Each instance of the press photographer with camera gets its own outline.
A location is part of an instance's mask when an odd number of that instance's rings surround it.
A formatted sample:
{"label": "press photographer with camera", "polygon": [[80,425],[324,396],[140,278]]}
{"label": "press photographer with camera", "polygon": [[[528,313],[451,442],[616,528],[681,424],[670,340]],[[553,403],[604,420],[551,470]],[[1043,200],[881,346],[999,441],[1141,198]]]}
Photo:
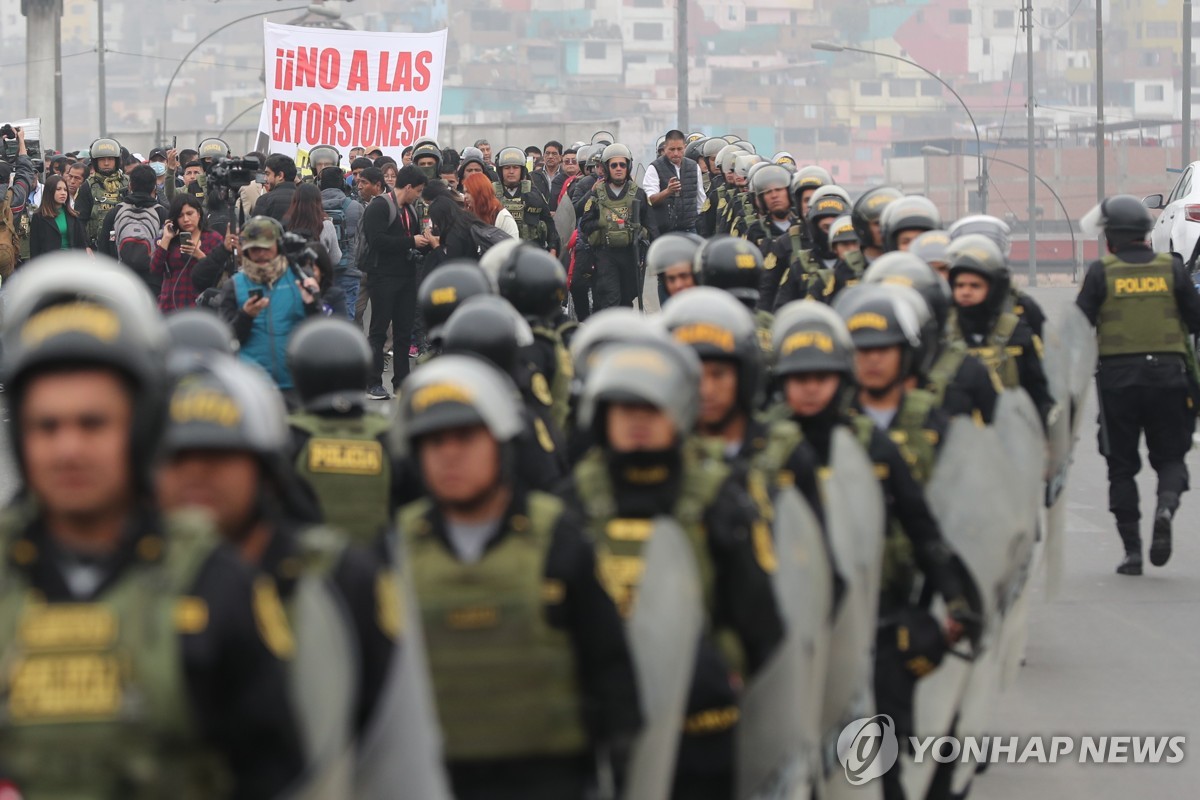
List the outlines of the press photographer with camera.
{"label": "press photographer with camera", "polygon": [[257,364],[265,370],[283,393],[290,406],[295,406],[293,383],[286,356],[287,343],[295,327],[309,316],[323,313],[318,283],[312,274],[296,263],[292,255],[307,258],[308,244],[302,237],[292,237],[292,254],[285,249],[285,235],[281,223],[269,217],[254,216],[245,223],[234,247],[240,245],[240,270],[221,287],[217,305],[220,315],[232,328],[240,344],[238,358]]}
{"label": "press photographer with camera", "polygon": [[0,279],[7,279],[17,265],[19,254],[19,241],[13,216],[23,214],[28,199],[37,183],[36,172],[27,151],[24,130],[6,123],[0,129],[0,183],[3,187],[3,196],[0,200]]}

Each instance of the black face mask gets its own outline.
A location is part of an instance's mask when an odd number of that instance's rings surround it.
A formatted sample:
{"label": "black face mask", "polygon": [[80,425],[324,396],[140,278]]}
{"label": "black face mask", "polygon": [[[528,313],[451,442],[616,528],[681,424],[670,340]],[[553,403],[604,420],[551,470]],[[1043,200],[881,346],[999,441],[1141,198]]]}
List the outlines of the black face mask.
{"label": "black face mask", "polygon": [[678,445],[664,450],[619,453],[608,449],[607,462],[619,516],[642,518],[671,513],[680,491],[682,457]]}
{"label": "black face mask", "polygon": [[990,291],[989,296],[984,302],[974,306],[965,307],[961,306],[957,307],[957,313],[960,329],[964,336],[984,336],[989,332],[996,316]]}
{"label": "black face mask", "polygon": [[810,228],[810,237],[814,253],[819,260],[836,259],[836,254],[832,250],[827,232],[821,229],[820,224],[813,224]]}

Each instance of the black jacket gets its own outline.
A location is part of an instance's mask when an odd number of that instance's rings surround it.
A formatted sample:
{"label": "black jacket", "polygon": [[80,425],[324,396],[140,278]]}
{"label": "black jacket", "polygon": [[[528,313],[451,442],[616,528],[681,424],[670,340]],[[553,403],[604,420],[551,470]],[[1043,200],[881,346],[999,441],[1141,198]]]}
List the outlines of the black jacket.
{"label": "black jacket", "polygon": [[559,193],[568,177],[561,167],[553,180],[549,179],[546,173],[542,170],[535,171],[530,177],[532,184],[542,195],[551,211],[557,211]]}
{"label": "black jacket", "polygon": [[431,250],[426,258],[425,265],[426,274],[441,264],[454,259],[462,259],[477,260],[479,256],[479,250],[471,231],[471,226],[456,225],[447,231],[440,231],[440,243],[438,247]]}
{"label": "black jacket", "polygon": [[253,216],[266,216],[271,217],[282,223],[285,214],[291,203],[297,187],[295,183],[286,181],[277,185],[258,199],[253,207]]}
{"label": "black jacket", "polygon": [[[42,254],[51,253],[61,250],[61,237],[55,221],[39,213],[35,213],[31,216],[29,250],[31,260]],[[82,219],[68,213],[66,217],[68,238],[70,243],[70,249],[86,249],[87,245],[86,229]]]}
{"label": "black jacket", "polygon": [[[417,246],[414,237],[420,230],[416,210],[412,209],[411,216],[406,215],[403,208],[397,208],[387,194],[371,199],[362,216],[357,248],[358,269],[368,274],[409,275],[416,276],[416,265],[411,257]],[[395,219],[390,218],[394,209],[396,213]]]}
{"label": "black jacket", "polygon": [[[117,213],[121,207],[120,203],[107,213],[102,223],[97,243],[98,250],[114,259],[118,258],[118,245],[112,238]],[[168,209],[158,202],[157,198],[146,194],[130,193],[121,201],[142,208],[156,208],[160,221],[160,232],[168,217]]]}

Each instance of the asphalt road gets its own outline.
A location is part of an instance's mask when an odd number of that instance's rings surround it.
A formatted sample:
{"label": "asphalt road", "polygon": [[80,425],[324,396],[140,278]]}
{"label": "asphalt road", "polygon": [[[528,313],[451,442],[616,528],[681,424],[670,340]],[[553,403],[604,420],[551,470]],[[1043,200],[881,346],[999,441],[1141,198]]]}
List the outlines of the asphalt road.
{"label": "asphalt road", "polygon": [[[1146,575],[1134,578],[1114,574],[1123,550],[1107,507],[1106,467],[1096,445],[1096,409],[1094,392],[1084,422],[1069,483],[1065,565],[1060,590],[1051,598],[1037,581],[1025,664],[1014,686],[1000,698],[994,729],[997,734],[1022,736],[1187,735],[1184,761],[1177,765],[1080,765],[1073,757],[1055,764],[996,764],[977,779],[971,797],[981,800],[1124,800],[1128,798],[1189,798],[1197,796],[1200,769],[1200,727],[1200,693],[1194,686],[1200,671],[1200,640],[1194,627],[1200,608],[1200,551],[1194,535],[1200,521],[1200,494],[1186,494],[1175,522],[1175,548],[1171,561],[1161,569],[1146,564]],[[1144,539],[1148,539],[1155,498],[1155,481],[1147,463],[1138,481],[1142,500]],[[1056,309],[1074,300],[1075,289],[1039,289],[1033,293],[1052,318]],[[1194,450],[1187,460],[1193,476],[1200,474],[1200,453]]]}

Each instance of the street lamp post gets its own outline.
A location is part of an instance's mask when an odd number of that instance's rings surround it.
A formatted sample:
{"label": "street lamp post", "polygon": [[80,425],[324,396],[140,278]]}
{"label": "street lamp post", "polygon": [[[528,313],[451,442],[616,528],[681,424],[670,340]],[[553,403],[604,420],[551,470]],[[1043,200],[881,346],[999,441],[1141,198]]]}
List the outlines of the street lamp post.
{"label": "street lamp post", "polygon": [[[1073,276],[1078,269],[1081,256],[1074,229],[1074,225],[1065,205],[1053,186],[1035,173],[1031,173],[1026,167],[1017,163],[991,156],[989,160],[1018,169],[1030,175],[1050,192],[1063,214],[1068,224],[1068,228],[1072,243]],[[921,147],[921,153],[925,155],[943,157],[952,155],[952,153],[944,148],[932,146]],[[1031,219],[1029,223],[1032,227],[1035,220]],[[1031,278],[1035,278],[1035,274],[1031,274]]]}
{"label": "street lamp post", "polygon": [[339,11],[314,4],[305,6],[296,6],[284,8],[277,8],[244,16],[229,22],[212,31],[197,42],[184,56],[177,65],[169,81],[164,94],[162,120],[162,135],[165,139],[168,130],[167,119],[169,93],[175,80],[183,66],[194,52],[202,45],[217,34],[234,25],[248,20],[273,14],[297,11],[305,11],[327,17],[339,17]]}
{"label": "street lamp post", "polygon": [[839,52],[848,51],[884,57],[902,62],[921,70],[936,80],[954,96],[966,113],[974,130],[977,142],[978,175],[977,179],[981,213],[986,214],[988,207],[988,196],[989,186],[987,160],[984,156],[982,148],[982,136],[970,109],[963,99],[951,85],[934,72],[914,61],[897,55],[825,41],[817,41],[812,44],[813,49],[830,52]]}

